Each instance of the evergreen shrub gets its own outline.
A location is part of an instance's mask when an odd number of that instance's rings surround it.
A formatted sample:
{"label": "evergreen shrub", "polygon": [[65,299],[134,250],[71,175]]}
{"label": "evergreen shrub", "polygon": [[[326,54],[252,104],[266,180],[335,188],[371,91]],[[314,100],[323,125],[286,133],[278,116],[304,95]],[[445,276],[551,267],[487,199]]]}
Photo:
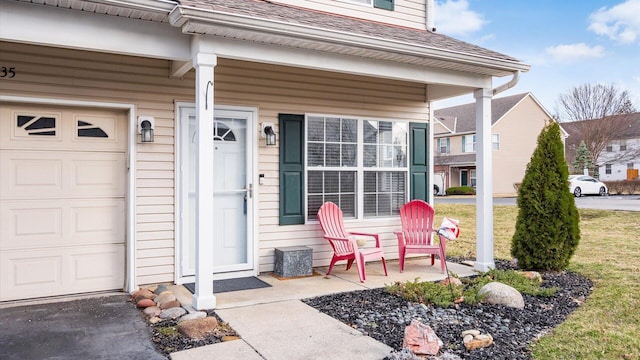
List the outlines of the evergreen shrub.
{"label": "evergreen shrub", "polygon": [[552,122],[543,129],[538,138],[538,144],[527,167],[526,172],[518,192],[517,202],[519,210],[516,222],[516,228],[511,245],[511,255],[517,259],[518,267],[523,269],[558,270],[566,268],[580,241],[579,216],[573,194],[569,191],[568,176],[568,167],[564,157],[563,146],[559,124]]}

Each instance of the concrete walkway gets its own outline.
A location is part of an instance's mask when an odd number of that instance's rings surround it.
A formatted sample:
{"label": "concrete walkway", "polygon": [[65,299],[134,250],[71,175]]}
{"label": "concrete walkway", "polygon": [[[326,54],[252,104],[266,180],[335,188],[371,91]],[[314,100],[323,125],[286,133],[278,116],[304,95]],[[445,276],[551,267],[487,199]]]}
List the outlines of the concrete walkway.
{"label": "concrete walkway", "polygon": [[[280,280],[270,275],[262,275],[258,277],[273,286],[265,288],[216,294],[217,304],[216,313],[240,335],[240,340],[215,344],[170,354],[172,360],[242,359],[247,360],[330,359],[384,359],[393,349],[367,336],[301,302],[300,299],[335,293],[376,288],[399,281],[412,281],[416,278],[426,281],[436,281],[444,279],[445,275],[440,273],[438,259],[433,267],[428,258],[407,259],[404,273],[399,272],[398,261],[387,261],[389,276],[385,276],[381,264],[376,262],[366,263],[367,278],[365,283],[360,283],[355,265],[348,273],[341,264],[335,266],[331,277],[325,277],[326,268],[315,269],[320,275],[302,278]],[[448,270],[460,276],[468,276],[476,274],[471,267],[448,262]],[[187,308],[191,302],[191,293],[182,286],[175,286],[172,290]]]}

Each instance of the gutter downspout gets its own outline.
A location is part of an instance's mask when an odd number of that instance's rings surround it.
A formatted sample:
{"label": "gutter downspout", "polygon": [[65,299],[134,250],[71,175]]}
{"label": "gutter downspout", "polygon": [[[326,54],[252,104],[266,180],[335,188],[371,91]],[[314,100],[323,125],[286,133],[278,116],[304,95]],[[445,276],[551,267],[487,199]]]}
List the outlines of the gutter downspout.
{"label": "gutter downspout", "polygon": [[520,70],[513,71],[513,75],[512,79],[508,82],[497,87],[493,89],[493,96],[494,96],[506,90],[511,88],[516,85],[519,81],[520,76],[521,72]]}

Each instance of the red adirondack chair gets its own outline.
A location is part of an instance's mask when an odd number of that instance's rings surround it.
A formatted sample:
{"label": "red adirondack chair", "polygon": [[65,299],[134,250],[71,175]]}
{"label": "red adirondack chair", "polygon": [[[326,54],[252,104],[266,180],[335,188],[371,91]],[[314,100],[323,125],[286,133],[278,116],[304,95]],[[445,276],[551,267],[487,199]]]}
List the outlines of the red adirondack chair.
{"label": "red adirondack chair", "polygon": [[[328,240],[333,249],[334,253],[327,272],[329,276],[336,261],[347,260],[347,270],[349,270],[355,260],[358,270],[361,283],[366,281],[365,268],[365,261],[380,258],[384,269],[385,275],[387,275],[387,268],[378,234],[374,234],[357,232],[347,232],[344,227],[343,216],[342,210],[334,202],[325,202],[318,211],[318,217],[325,239]],[[369,248],[359,249],[356,241],[353,237],[354,235],[371,237],[375,239],[375,248]]]}
{"label": "red adirondack chair", "polygon": [[440,244],[434,244],[434,231],[433,227],[434,215],[434,211],[433,207],[423,200],[416,199],[404,204],[400,209],[400,214],[402,225],[402,231],[395,231],[398,240],[400,272],[404,272],[405,258],[406,254],[431,254],[431,265],[433,266],[435,262],[435,255],[438,254],[441,265],[441,272],[445,273],[445,258],[446,240],[440,235]]}

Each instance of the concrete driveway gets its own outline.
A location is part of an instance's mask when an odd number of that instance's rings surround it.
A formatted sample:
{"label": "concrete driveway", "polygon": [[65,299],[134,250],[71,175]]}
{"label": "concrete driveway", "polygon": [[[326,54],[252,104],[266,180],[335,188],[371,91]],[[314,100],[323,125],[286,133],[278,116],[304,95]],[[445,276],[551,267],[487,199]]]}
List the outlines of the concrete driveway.
{"label": "concrete driveway", "polygon": [[143,359],[158,360],[167,358],[155,351],[147,326],[141,316],[140,311],[127,301],[129,297],[126,293],[108,296],[88,298],[70,301],[11,307],[4,303],[0,311],[0,358],[4,360],[49,359],[63,360],[90,359]]}

